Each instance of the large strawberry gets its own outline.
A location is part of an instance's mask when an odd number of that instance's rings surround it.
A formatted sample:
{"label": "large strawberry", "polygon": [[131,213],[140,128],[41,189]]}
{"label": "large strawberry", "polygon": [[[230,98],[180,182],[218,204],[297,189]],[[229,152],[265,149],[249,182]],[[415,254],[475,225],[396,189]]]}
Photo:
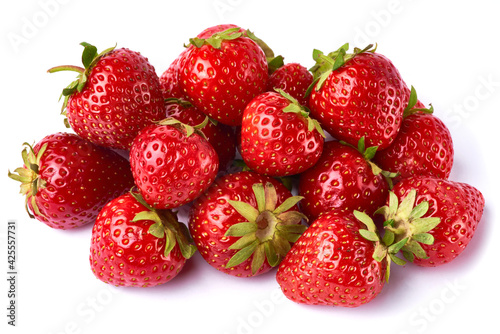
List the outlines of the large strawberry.
{"label": "large strawberry", "polygon": [[315,75],[315,80],[310,88],[310,97],[309,104],[312,116],[318,120],[324,129],[337,139],[356,145],[361,137],[365,137],[368,146],[377,146],[381,149],[388,147],[395,138],[398,133],[402,123],[403,113],[408,101],[406,86],[396,68],[389,59],[368,47],[363,50],[355,49],[354,54],[346,54],[349,47],[347,43],[335,52],[325,55],[318,51],[313,54],[318,63],[311,69]]}
{"label": "large strawberry", "polygon": [[106,283],[118,286],[147,287],[166,283],[176,276],[182,269],[187,259],[195,253],[196,247],[190,243],[190,238],[186,226],[178,221],[176,215],[168,210],[155,210],[145,203],[138,193],[130,192],[112,200],[101,210],[93,227],[89,257],[91,268],[96,277]]}
{"label": "large strawberry", "polygon": [[182,67],[179,74],[179,84],[182,92],[192,104],[212,118],[226,125],[240,125],[243,111],[249,101],[266,89],[268,77],[268,70],[266,56],[262,48],[239,27],[234,27],[223,31],[214,33],[210,36],[192,38]]}
{"label": "large strawberry", "polygon": [[190,212],[189,229],[197,247],[204,259],[211,265],[222,272],[239,277],[248,277],[263,274],[279,263],[290,249],[291,245],[307,227],[299,223],[305,217],[297,211],[296,203],[301,199],[293,196],[280,182],[272,178],[249,171],[245,171],[232,174],[228,174],[217,179],[208,190],[195,201]]}
{"label": "large strawberry", "polygon": [[384,169],[398,174],[396,181],[405,178],[416,175],[431,176],[446,179],[450,175],[454,159],[454,151],[451,133],[443,122],[433,114],[433,108],[427,109],[422,109],[417,105],[415,109],[413,104],[418,104],[416,93],[412,86],[412,95],[410,99],[410,103],[405,110],[403,122],[399,133],[391,145],[385,149],[377,152],[374,158],[375,163]]}
{"label": "large strawberry", "polygon": [[329,141],[325,143],[322,155],[315,165],[301,174],[299,184],[299,195],[304,197],[300,204],[303,213],[313,222],[319,215],[333,208],[337,208],[351,211],[356,210],[372,213],[385,203],[389,187],[383,171],[370,161],[375,154],[376,147],[366,148],[362,138],[357,148],[339,141]]}
{"label": "large strawberry", "polygon": [[[231,127],[215,121],[209,121],[207,124],[199,129],[216,151],[219,159],[219,170],[222,171],[226,170],[230,162],[234,159],[236,152],[236,135],[235,130]],[[196,126],[203,123],[207,116],[187,101],[182,99],[175,99],[169,98],[166,103],[167,113],[167,117],[171,117],[176,119],[185,124]]]}
{"label": "large strawberry", "polygon": [[219,166],[217,154],[208,141],[193,127],[182,123],[174,119],[168,118],[160,122],[148,126],[140,131],[133,143],[130,152],[130,163],[136,186],[146,202],[157,209],[170,209],[178,207],[192,201],[211,185],[216,176]]}
{"label": "large strawberry", "polygon": [[32,148],[28,143],[22,153],[24,166],[16,169],[13,174],[9,172],[9,177],[22,183],[21,192],[26,197],[26,210],[31,217],[43,222],[52,228],[67,229],[78,227],[88,223],[93,223],[101,208],[110,200],[122,194],[133,186],[133,180],[128,161],[113,151],[96,145],[74,134],[66,133],[56,133],[45,137]]}
{"label": "large strawberry", "polygon": [[381,208],[378,212],[384,214],[386,221],[385,228],[395,234],[396,239],[407,241],[402,250],[406,258],[420,266],[432,267],[448,263],[462,253],[472,238],[481,219],[485,203],[484,198],[480,191],[468,184],[431,177],[415,176],[403,180],[397,183],[390,194],[387,206]]}
{"label": "large strawberry", "polygon": [[62,94],[65,98],[63,106],[63,112],[66,116],[70,126],[76,133],[94,143],[105,146],[128,150],[134,138],[139,130],[155,121],[164,119],[165,109],[159,79],[154,68],[144,56],[137,52],[124,48],[117,49],[113,48],[107,49],[98,54],[96,47],[86,43],[81,43],[84,47],[82,58],[84,68],[76,66],[60,66],[49,69],[50,73],[67,70],[75,71],[79,74],[77,79],[64,89]]}
{"label": "large strawberry", "polygon": [[324,134],[318,122],[309,117],[309,111],[301,106],[298,101],[283,91],[279,92],[266,92],[259,95],[250,102],[244,111],[241,130],[241,147],[240,152],[243,159],[249,168],[263,174],[271,176],[279,176],[294,175],[302,172],[313,166],[318,160],[323,150]]}
{"label": "large strawberry", "polygon": [[306,96],[307,89],[313,83],[313,75],[302,65],[298,63],[287,63],[277,69],[270,75],[267,90],[272,91],[275,89],[281,89],[296,99],[297,99],[300,104],[304,106],[308,106],[309,102],[308,96]]}
{"label": "large strawberry", "polygon": [[[306,304],[351,307],[357,307],[373,300],[381,291],[388,276],[388,266],[390,259],[394,257],[390,252],[395,252],[397,247],[388,247],[377,237],[374,222],[366,214],[338,209],[334,209],[323,214],[306,230],[293,246],[279,266],[276,278],[285,296],[293,301]],[[365,235],[371,239],[367,240]]]}

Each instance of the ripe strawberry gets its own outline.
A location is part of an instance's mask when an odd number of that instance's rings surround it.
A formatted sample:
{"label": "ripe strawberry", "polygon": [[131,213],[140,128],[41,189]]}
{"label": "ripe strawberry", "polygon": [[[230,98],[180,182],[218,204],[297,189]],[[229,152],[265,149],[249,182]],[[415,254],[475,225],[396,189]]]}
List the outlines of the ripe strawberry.
{"label": "ripe strawberry", "polygon": [[419,266],[432,267],[441,265],[450,262],[463,252],[474,234],[483,212],[485,202],[483,196],[479,190],[467,184],[431,177],[415,176],[403,180],[394,186],[389,198],[389,204],[377,212],[384,214],[386,221],[391,223],[384,227],[395,234],[397,239],[402,240],[407,239],[405,246],[401,249],[406,258]]}
{"label": "ripe strawberry", "polygon": [[[195,47],[191,45],[182,51],[179,55],[163,73],[159,79],[164,99],[171,98],[184,98],[183,94],[180,89],[179,84],[179,73],[181,68],[185,63],[185,57],[189,49]],[[228,29],[235,28],[239,28],[235,25],[229,24],[224,24],[207,28],[197,35],[197,38],[208,38],[214,34]],[[245,32],[240,27],[240,32]]]}
{"label": "ripe strawberry", "polygon": [[137,193],[130,192],[112,200],[102,209],[93,227],[89,259],[92,271],[99,280],[117,286],[146,287],[166,283],[176,276],[182,269],[187,259],[191,257],[197,249],[191,244],[186,226],[178,222],[175,214],[168,210],[155,210],[147,205]]}
{"label": "ripe strawberry", "polygon": [[184,57],[186,53],[186,48],[171,64],[163,73],[159,78],[160,85],[163,96],[165,99],[170,98],[182,98],[183,96],[179,86],[179,79],[178,74]]}
{"label": "ripe strawberry", "polygon": [[[219,171],[225,171],[230,162],[234,159],[236,152],[236,133],[232,127],[213,121],[209,121],[206,125],[199,129],[204,134],[206,138],[216,151],[219,159]],[[204,122],[207,116],[186,100],[178,99],[170,99],[166,101],[167,107],[167,117],[171,117],[176,119],[185,124],[196,126]]]}
{"label": "ripe strawberry", "polygon": [[26,197],[26,209],[31,218],[35,218],[53,228],[60,229],[69,229],[81,226],[88,223],[93,223],[101,208],[110,200],[124,193],[133,186],[133,180],[128,161],[116,153],[110,150],[91,143],[74,134],[66,133],[56,133],[45,137],[33,147],[25,143],[26,147],[22,153],[25,166],[15,169],[15,174],[9,172],[9,177],[22,183],[20,192]]}
{"label": "ripe strawberry", "polygon": [[294,98],[297,99],[300,104],[304,106],[308,106],[308,97],[306,97],[306,91],[313,81],[313,75],[303,65],[296,63],[287,63],[277,69],[270,75],[267,88],[268,91],[273,91],[277,88],[283,90]]}
{"label": "ripe strawberry", "polygon": [[354,54],[346,54],[348,43],[336,51],[327,56],[318,51],[313,54],[318,63],[312,70],[315,75],[315,80],[310,88],[310,96],[309,105],[311,109],[311,115],[319,121],[324,129],[337,139],[356,145],[361,137],[365,137],[366,143],[370,146],[378,146],[380,150],[388,147],[395,138],[401,126],[403,113],[409,98],[405,90],[406,86],[397,70],[389,59],[369,49],[371,45],[363,50],[355,49]]}
{"label": "ripe strawberry", "polygon": [[318,122],[309,117],[309,112],[303,107],[299,105],[296,99],[282,91],[281,93],[273,92],[266,92],[259,95],[250,102],[244,111],[241,130],[241,147],[240,152],[243,159],[250,169],[262,174],[272,176],[281,176],[298,174],[313,166],[318,160],[323,149],[324,135]]}
{"label": "ripe strawberry", "polygon": [[200,110],[212,118],[224,124],[233,126],[241,124],[242,114],[248,102],[266,89],[268,74],[266,56],[260,46],[248,36],[247,32],[242,32],[241,28],[235,27],[221,32],[217,32],[208,37],[190,39],[190,46],[185,58],[185,62],[179,74],[179,83],[181,90],[188,100]]}
{"label": "ripe strawberry", "polygon": [[280,183],[275,179],[249,171],[232,174],[227,174],[217,179],[208,190],[195,201],[190,212],[189,229],[198,249],[205,260],[216,269],[227,274],[239,277],[248,277],[263,274],[278,264],[289,250],[291,245],[307,227],[299,224],[304,216],[297,211],[296,204],[301,197],[292,197],[291,193]]}
{"label": "ripe strawberry", "polygon": [[[387,248],[381,245],[379,241],[375,242],[365,239],[359,232],[365,227],[353,212],[339,209],[335,209],[321,215],[302,235],[292,247],[278,268],[276,279],[286,297],[293,301],[306,304],[351,307],[357,307],[373,300],[381,291],[387,278]],[[369,227],[369,233],[375,233],[375,226],[372,220]]]}
{"label": "ripe strawberry", "polygon": [[133,143],[130,152],[130,163],[135,183],[145,201],[155,209],[171,209],[186,204],[194,199],[210,186],[216,176],[219,167],[217,153],[207,140],[197,133],[193,127],[183,124],[176,120],[168,118],[158,123],[148,126],[140,131]]}
{"label": "ripe strawberry", "polygon": [[316,165],[301,174],[298,187],[299,195],[304,197],[300,204],[303,213],[313,222],[319,215],[333,208],[337,208],[349,211],[358,210],[371,214],[385,203],[389,187],[382,171],[370,161],[376,150],[375,146],[365,150],[363,138],[361,139],[357,149],[349,145],[336,141],[325,142],[322,155]]}
{"label": "ripe strawberry", "polygon": [[453,165],[454,155],[453,143],[450,131],[440,119],[432,114],[433,110],[420,108],[414,109],[412,103],[418,103],[415,91],[412,90],[414,97],[409,99],[412,101],[405,111],[403,122],[399,133],[391,145],[382,151],[378,151],[374,158],[374,162],[383,169],[399,174],[395,179],[395,181],[415,175],[432,176],[445,179],[449,177]]}
{"label": "ripe strawberry", "polygon": [[155,121],[161,120],[164,116],[165,110],[159,79],[154,68],[145,57],[138,53],[124,48],[120,49],[110,48],[98,54],[95,47],[87,43],[81,43],[84,48],[82,59],[84,68],[73,66],[60,66],[49,69],[50,73],[67,70],[76,71],[78,75],[78,79],[65,88],[62,94],[65,98],[63,109],[71,128],[81,137],[99,145],[121,149],[128,150],[134,138],[139,130]]}

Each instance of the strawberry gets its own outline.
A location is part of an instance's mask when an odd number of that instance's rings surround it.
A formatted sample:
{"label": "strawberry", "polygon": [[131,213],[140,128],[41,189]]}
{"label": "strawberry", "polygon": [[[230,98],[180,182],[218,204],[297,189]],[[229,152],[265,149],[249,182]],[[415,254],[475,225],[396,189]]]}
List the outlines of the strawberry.
{"label": "strawberry", "polygon": [[405,113],[401,128],[396,138],[391,145],[382,151],[378,151],[374,159],[375,163],[384,169],[398,174],[395,181],[415,175],[432,176],[439,178],[447,179],[450,175],[453,164],[454,156],[453,141],[450,132],[444,123],[437,117],[433,115],[433,109],[418,108],[412,109],[414,103],[418,103],[416,93],[412,86],[412,95],[410,105],[405,109]]}
{"label": "strawberry", "polygon": [[33,147],[26,143],[22,155],[24,162],[24,166],[16,169],[12,174],[9,170],[9,177],[21,182],[21,194],[25,195],[26,209],[31,218],[35,218],[53,228],[60,229],[71,229],[93,222],[101,209],[109,200],[124,193],[133,186],[133,180],[128,161],[114,151],[96,145],[74,134],[66,133],[56,133],[45,137]]}
{"label": "strawberry", "polygon": [[298,63],[287,63],[277,69],[270,75],[267,88],[268,91],[274,91],[274,89],[279,88],[298,100],[299,104],[307,107],[309,99],[306,96],[306,91],[313,81],[313,75],[302,65]]}
{"label": "strawberry", "polygon": [[275,179],[249,171],[224,175],[216,180],[205,193],[195,200],[190,212],[189,229],[197,247],[204,259],[215,268],[224,273],[239,277],[248,277],[263,274],[278,264],[289,250],[292,244],[307,227],[299,223],[305,217],[298,212],[296,204],[301,198],[291,196],[291,192]]}
{"label": "strawberry", "polygon": [[[373,300],[382,290],[387,279],[388,258],[387,254],[388,248],[382,245],[379,239],[375,237],[376,242],[368,240],[361,235],[360,231],[370,234],[375,234],[375,226],[372,220],[362,213],[337,209],[333,209],[320,216],[302,235],[293,246],[279,266],[276,277],[281,289],[287,298],[298,303],[350,307],[357,307]],[[362,221],[368,223],[366,231]]]}
{"label": "strawberry", "polygon": [[[225,171],[230,162],[234,159],[236,152],[236,133],[232,127],[213,121],[209,121],[206,125],[199,129],[216,151],[219,159],[219,171]],[[176,119],[185,124],[196,126],[204,122],[206,115],[200,111],[190,103],[188,101],[181,99],[167,99],[167,117],[171,117]]]}
{"label": "strawberry", "polygon": [[334,208],[344,209],[350,211],[355,210],[364,211],[370,214],[384,204],[388,193],[389,186],[384,176],[384,172],[369,160],[375,155],[376,147],[366,148],[362,137],[357,148],[338,141],[329,141],[325,143],[321,157],[315,165],[301,174],[298,187],[299,195],[304,197],[300,204],[303,213],[313,222],[320,214]]}
{"label": "strawberry", "polygon": [[96,47],[86,43],[81,43],[84,48],[82,59],[84,68],[73,66],[60,66],[49,69],[50,73],[69,70],[78,72],[78,78],[62,91],[64,96],[63,111],[71,128],[81,137],[99,145],[121,149],[128,150],[136,134],[144,127],[163,118],[165,113],[165,108],[159,80],[154,68],[145,57],[138,53],[125,48],[118,49],[110,48],[98,54]]}
{"label": "strawberry", "polygon": [[472,238],[481,219],[485,203],[484,198],[480,191],[468,184],[426,176],[414,176],[403,180],[396,184],[389,196],[388,204],[377,211],[385,216],[386,221],[385,228],[395,234],[397,239],[407,241],[401,250],[407,259],[420,266],[430,267],[439,266],[450,262],[462,253]]}
{"label": "strawberry", "polygon": [[163,284],[174,278],[182,269],[185,263],[196,251],[196,247],[191,244],[186,226],[178,222],[175,214],[169,210],[155,210],[146,204],[138,193],[130,192],[112,200],[101,210],[93,227],[89,259],[92,271],[100,281],[117,286],[146,287]]}
{"label": "strawberry", "polygon": [[268,70],[266,56],[260,46],[238,27],[234,27],[223,31],[214,33],[208,37],[198,37],[190,39],[190,45],[185,58],[185,62],[181,68],[179,75],[179,84],[182,92],[188,100],[200,110],[212,118],[224,124],[233,126],[241,124],[242,114],[248,102],[266,89],[268,77]]}
{"label": "strawberry", "polygon": [[347,43],[337,51],[327,56],[316,50],[313,55],[317,63],[312,69],[315,79],[309,90],[309,105],[311,109],[311,115],[319,121],[324,129],[337,139],[356,145],[361,137],[365,137],[368,146],[377,146],[380,150],[389,146],[395,138],[398,133],[402,123],[403,113],[408,101],[406,86],[396,68],[388,58],[370,49],[371,45],[363,50],[355,49],[354,54],[346,54],[349,47]]}
{"label": "strawberry", "polygon": [[259,95],[250,102],[244,111],[241,130],[241,147],[240,152],[243,159],[249,168],[263,174],[271,176],[281,176],[298,174],[313,166],[318,160],[323,149],[324,135],[318,122],[309,117],[309,112],[299,104],[297,100],[283,91],[279,92],[266,92]]}
{"label": "strawberry", "polygon": [[148,126],[141,130],[133,142],[130,152],[130,163],[135,183],[146,203],[157,209],[171,209],[181,206],[190,202],[208,188],[215,178],[219,167],[217,154],[209,142],[192,127],[173,119],[168,118],[160,122]]}
{"label": "strawberry", "polygon": [[160,85],[163,96],[165,99],[170,98],[182,98],[183,96],[179,86],[179,81],[178,74],[184,57],[186,53],[185,49],[171,64],[162,74],[159,78]]}

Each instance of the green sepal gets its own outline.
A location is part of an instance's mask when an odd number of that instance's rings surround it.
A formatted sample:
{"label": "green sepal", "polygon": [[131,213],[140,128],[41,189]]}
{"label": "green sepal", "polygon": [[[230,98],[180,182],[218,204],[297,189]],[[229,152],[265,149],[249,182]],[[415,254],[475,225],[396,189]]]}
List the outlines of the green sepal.
{"label": "green sepal", "polygon": [[393,262],[397,264],[398,265],[405,265],[406,263],[407,262],[402,259],[396,256],[395,254],[389,253],[389,256],[392,261]]}
{"label": "green sepal", "polygon": [[418,218],[413,220],[412,231],[415,234],[419,234],[431,231],[433,229],[437,226],[439,225],[440,221],[441,221],[439,217],[427,217],[425,218]]}
{"label": "green sepal", "polygon": [[374,232],[369,231],[365,229],[360,229],[359,232],[362,237],[370,241],[376,242],[380,241],[379,236]]}
{"label": "green sepal", "polygon": [[276,251],[272,242],[268,241],[264,243],[264,247],[265,253],[267,260],[271,267],[274,267],[278,265],[280,261],[280,257],[278,256]]}
{"label": "green sepal", "polygon": [[412,253],[417,257],[421,259],[427,259],[428,257],[425,251],[422,247],[418,242],[414,240],[410,240],[405,244],[403,249]]}
{"label": "green sepal", "polygon": [[435,239],[433,235],[428,233],[419,233],[421,234],[417,234],[413,235],[412,239],[420,243],[428,245],[432,245],[434,243]]}
{"label": "green sepal", "polygon": [[244,223],[240,223],[233,225],[226,231],[225,236],[241,237],[246,235],[250,233],[253,233],[257,231],[258,227],[256,223],[246,222],[242,222]]}
{"label": "green sepal", "polygon": [[256,220],[259,215],[259,211],[251,205],[245,202],[240,201],[228,200],[228,203],[241,215],[249,222],[254,224]]}
{"label": "green sepal", "polygon": [[226,268],[230,268],[240,264],[248,259],[254,252],[259,244],[259,240],[256,240],[251,243],[234,254],[226,264]]}
{"label": "green sepal", "polygon": [[435,111],[431,103],[429,108],[414,108],[414,107],[418,101],[417,93],[416,92],[415,88],[411,85],[410,95],[407,107],[404,110],[403,114],[403,118],[405,118],[417,112],[420,112],[428,114],[431,114]]}
{"label": "green sepal", "polygon": [[243,36],[243,33],[239,32],[240,28],[236,27],[234,28],[230,28],[226,30],[212,34],[209,38],[204,39],[196,37],[189,39],[190,44],[197,48],[200,48],[205,45],[209,45],[216,49],[221,49],[223,41],[233,40]]}
{"label": "green sepal", "polygon": [[263,265],[266,259],[265,250],[265,245],[263,244],[259,244],[253,253],[253,259],[252,257],[251,267],[252,275],[255,275],[258,271]]}
{"label": "green sepal", "polygon": [[258,242],[257,238],[253,232],[253,234],[249,234],[241,237],[235,242],[227,248],[230,249],[235,250],[244,248],[252,243],[257,240]]}

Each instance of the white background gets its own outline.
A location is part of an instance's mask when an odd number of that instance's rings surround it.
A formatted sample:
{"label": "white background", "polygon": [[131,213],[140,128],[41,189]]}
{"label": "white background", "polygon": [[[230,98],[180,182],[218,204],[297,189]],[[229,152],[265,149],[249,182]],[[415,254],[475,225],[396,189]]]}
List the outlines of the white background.
{"label": "white background", "polygon": [[[498,316],[498,257],[494,236],[499,234],[495,166],[494,157],[500,100],[500,54],[498,9],[494,1],[371,0],[367,1],[263,1],[259,0],[129,1],[26,0],[2,2],[0,10],[1,38],[1,143],[0,178],[2,192],[0,231],[0,332],[5,333],[36,333],[49,334],[169,331],[173,330],[191,333],[269,333],[273,331],[342,333],[366,333],[371,330],[394,334],[473,332],[478,325],[493,326]],[[444,120],[452,132],[456,153],[451,179],[472,184],[483,192],[486,199],[485,212],[476,234],[464,253],[452,263],[439,268],[418,268],[410,265],[394,269],[390,282],[372,303],[356,309],[305,306],[292,303],[283,297],[272,273],[251,279],[234,278],[218,272],[204,262],[199,254],[192,259],[178,277],[163,286],[147,289],[115,288],[98,281],[90,271],[88,260],[91,226],[72,231],[53,230],[26,216],[17,183],[7,178],[7,170],[20,166],[22,142],[36,142],[50,133],[65,131],[58,101],[60,92],[75,76],[67,73],[47,74],[46,70],[54,65],[80,64],[81,41],[91,42],[101,50],[115,44],[138,51],[147,56],[160,75],[181,51],[185,42],[205,28],[222,23],[233,23],[252,30],[288,61],[311,66],[313,47],[328,52],[347,42],[362,47],[371,42],[378,42],[378,51],[391,59],[409,85],[415,85],[421,101],[434,104],[436,115]],[[9,218],[18,222],[18,293],[17,328],[7,326],[7,276],[6,223]]]}

